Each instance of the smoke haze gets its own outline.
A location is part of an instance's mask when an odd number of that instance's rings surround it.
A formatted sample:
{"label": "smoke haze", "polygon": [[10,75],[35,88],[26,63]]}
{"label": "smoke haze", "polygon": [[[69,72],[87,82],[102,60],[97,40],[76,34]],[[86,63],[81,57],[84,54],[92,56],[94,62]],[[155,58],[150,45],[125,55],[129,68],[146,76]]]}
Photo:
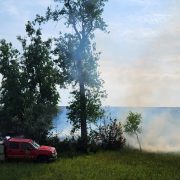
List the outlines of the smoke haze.
{"label": "smoke haze", "polygon": [[[180,108],[176,107],[172,108],[173,107],[150,107],[146,108],[140,107],[142,108],[120,107],[105,107],[106,115],[118,119],[123,125],[129,112],[129,111],[141,113],[142,117],[142,132],[139,136],[142,145],[142,149],[147,151],[164,152],[180,152],[180,130],[179,132],[180,124],[179,118],[180,116]],[[70,131],[72,127],[68,121],[66,116],[67,110],[65,107],[61,107],[61,111],[59,112],[57,116],[54,120],[55,131],[59,132],[60,139],[70,135]],[[125,136],[127,139],[127,145],[137,148],[139,148],[138,145],[137,140],[135,136],[128,136],[126,133]]]}
{"label": "smoke haze", "polygon": [[[179,68],[180,64],[180,55],[179,51],[180,47],[180,18],[179,1],[172,1],[167,12],[163,14],[154,13],[148,21],[148,15],[144,17],[139,17],[137,21],[144,21],[150,23],[152,27],[150,28],[138,26],[132,29],[127,29],[123,31],[123,25],[119,23],[119,26],[117,25],[110,29],[111,33],[109,35],[108,44],[104,43],[103,59],[101,66],[102,77],[105,81],[105,87],[109,95],[107,100],[105,103],[109,105],[138,106],[145,107],[160,106],[158,107],[167,106],[165,107],[174,106],[180,106],[180,84],[178,83],[180,80],[180,72]],[[124,45],[126,47],[118,46],[118,41]],[[108,51],[108,54],[104,54],[105,51]],[[122,31],[122,36],[118,34]],[[121,52],[123,48],[124,52]]]}
{"label": "smoke haze", "polygon": [[[153,118],[148,124],[143,127],[143,131],[141,135],[140,136],[141,143],[142,145],[142,149],[147,151],[160,152],[180,152],[180,130],[179,132],[180,123],[177,119],[173,119],[173,118],[170,113],[163,113],[158,116]],[[139,148],[137,142],[136,137],[132,136],[127,136],[127,140],[129,144],[130,145],[136,148]]]}

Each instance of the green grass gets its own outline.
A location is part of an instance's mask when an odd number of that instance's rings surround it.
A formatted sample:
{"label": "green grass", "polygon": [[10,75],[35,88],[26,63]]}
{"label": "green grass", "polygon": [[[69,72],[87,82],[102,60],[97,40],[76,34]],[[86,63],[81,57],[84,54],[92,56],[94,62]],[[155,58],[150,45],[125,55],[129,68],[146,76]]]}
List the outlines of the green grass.
{"label": "green grass", "polygon": [[0,179],[4,180],[9,179],[9,180],[34,179],[40,180],[53,179],[75,180],[76,179],[89,180],[87,179],[98,180],[131,179],[129,180],[138,179],[170,179],[168,180],[176,179],[180,179],[180,155],[170,154],[145,153],[141,153],[137,151],[129,150],[124,150],[122,151],[113,151],[99,152],[95,154],[88,155],[84,155],[72,158],[60,158],[56,161],[51,163],[46,163],[20,162],[8,162],[0,163]]}

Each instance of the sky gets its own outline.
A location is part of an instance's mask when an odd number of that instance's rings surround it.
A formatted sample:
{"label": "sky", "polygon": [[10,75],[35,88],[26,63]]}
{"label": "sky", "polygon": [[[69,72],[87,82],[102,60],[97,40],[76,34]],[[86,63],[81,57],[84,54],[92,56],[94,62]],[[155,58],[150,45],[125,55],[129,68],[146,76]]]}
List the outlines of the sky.
{"label": "sky", "polygon": [[[180,33],[180,0],[110,0],[106,4],[103,15],[103,17],[108,26],[107,30],[111,33],[96,32],[96,38],[97,50],[101,52],[99,64],[100,64],[99,70],[101,73],[101,78],[105,81],[104,86],[109,97],[103,101],[103,105],[118,106],[165,106],[175,107],[180,106]],[[29,20],[33,20],[36,14],[44,14],[46,10],[47,6],[55,7],[54,0],[0,0],[0,39],[5,39],[12,42],[15,47],[20,48],[20,45],[16,39],[17,35],[25,36],[25,23]],[[46,38],[58,35],[59,29],[62,29],[61,24],[46,25],[44,32],[44,38]],[[60,90],[61,100],[60,105],[67,105],[69,100],[69,90]]]}

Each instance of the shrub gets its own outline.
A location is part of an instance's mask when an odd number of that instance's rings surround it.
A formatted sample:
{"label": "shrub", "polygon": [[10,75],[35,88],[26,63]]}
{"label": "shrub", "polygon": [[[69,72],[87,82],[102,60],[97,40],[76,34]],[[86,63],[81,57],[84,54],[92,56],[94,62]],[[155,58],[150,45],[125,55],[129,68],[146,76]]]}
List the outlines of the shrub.
{"label": "shrub", "polygon": [[81,147],[81,142],[79,137],[76,137],[72,136],[68,138],[63,139],[65,140],[60,140],[58,136],[49,136],[47,139],[46,143],[47,145],[55,147],[58,153],[61,157],[63,156],[68,157],[72,157],[78,155],[79,155]]}
{"label": "shrub", "polygon": [[101,148],[106,149],[118,149],[122,148],[125,144],[126,140],[123,134],[122,126],[120,122],[117,122],[117,119],[112,120],[110,117],[110,121],[107,125],[105,120],[104,119],[103,125],[99,125],[96,130],[91,130],[90,135],[90,143],[91,145],[95,144]]}

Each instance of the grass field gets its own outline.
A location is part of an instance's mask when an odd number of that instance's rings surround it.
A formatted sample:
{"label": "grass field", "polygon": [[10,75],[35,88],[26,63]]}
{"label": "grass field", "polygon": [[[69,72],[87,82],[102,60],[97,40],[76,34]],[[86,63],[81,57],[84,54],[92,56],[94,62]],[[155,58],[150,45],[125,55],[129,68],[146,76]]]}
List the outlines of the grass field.
{"label": "grass field", "polygon": [[89,179],[96,180],[131,179],[129,180],[138,179],[170,179],[168,180],[176,179],[180,179],[180,155],[170,154],[146,153],[141,153],[137,151],[129,150],[123,150],[121,151],[113,151],[99,152],[95,154],[85,155],[75,157],[71,158],[60,158],[56,161],[51,163],[44,163],[22,162],[8,162],[0,163],[0,179],[3,180],[10,179],[8,180],[33,179],[41,180],[52,179],[74,180],[77,179],[87,180]]}

